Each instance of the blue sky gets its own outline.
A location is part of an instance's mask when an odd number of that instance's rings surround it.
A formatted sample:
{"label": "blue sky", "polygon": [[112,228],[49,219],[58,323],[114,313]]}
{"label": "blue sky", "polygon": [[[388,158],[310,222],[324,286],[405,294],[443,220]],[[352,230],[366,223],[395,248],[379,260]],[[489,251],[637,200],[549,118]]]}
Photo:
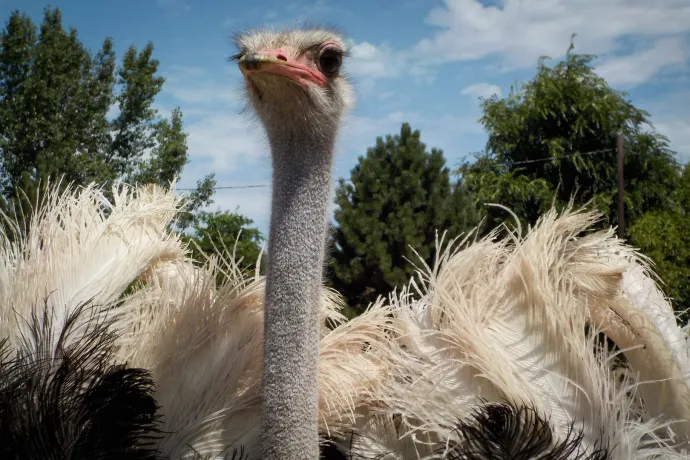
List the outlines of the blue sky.
{"label": "blue sky", "polygon": [[[215,172],[219,186],[270,184],[270,159],[262,131],[240,114],[240,73],[226,58],[234,52],[230,36],[238,30],[265,25],[278,27],[306,21],[338,26],[348,34],[352,42],[352,56],[346,64],[357,90],[357,105],[348,118],[340,142],[334,178],[345,177],[377,136],[396,133],[404,120],[421,130],[426,145],[443,149],[451,168],[472,152],[481,150],[487,138],[477,120],[481,114],[478,95],[506,94],[513,83],[532,78],[540,54],[558,59],[566,52],[571,34],[577,32],[576,51],[598,54],[597,70],[615,88],[629,92],[634,104],[651,112],[653,125],[669,138],[682,163],[690,161],[690,0],[480,0],[283,0],[244,2],[225,0],[121,0],[115,1],[71,0],[51,2],[62,10],[65,26],[76,26],[83,43],[96,50],[106,35],[114,38],[119,58],[128,45],[144,46],[148,40],[154,43],[161,74],[168,79],[155,105],[164,116],[178,105],[183,110],[191,160],[177,187],[190,187],[206,173]],[[270,187],[218,191],[211,209],[237,210],[253,219],[265,234],[268,227]],[[18,8],[40,22],[45,0],[0,0],[3,23],[10,11]]]}

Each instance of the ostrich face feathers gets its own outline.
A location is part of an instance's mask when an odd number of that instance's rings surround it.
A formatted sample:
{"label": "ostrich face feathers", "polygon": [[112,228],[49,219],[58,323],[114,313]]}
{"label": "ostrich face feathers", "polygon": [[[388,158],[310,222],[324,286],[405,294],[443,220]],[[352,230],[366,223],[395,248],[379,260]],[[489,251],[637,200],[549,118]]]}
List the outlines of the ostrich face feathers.
{"label": "ostrich face feathers", "polygon": [[247,100],[269,132],[282,129],[292,129],[302,132],[317,131],[325,134],[336,131],[338,122],[342,114],[353,104],[353,92],[344,72],[344,60],[348,54],[344,39],[336,32],[322,28],[308,29],[292,29],[278,32],[265,30],[247,32],[237,36],[235,42],[239,52],[232,59],[237,61],[245,79]]}

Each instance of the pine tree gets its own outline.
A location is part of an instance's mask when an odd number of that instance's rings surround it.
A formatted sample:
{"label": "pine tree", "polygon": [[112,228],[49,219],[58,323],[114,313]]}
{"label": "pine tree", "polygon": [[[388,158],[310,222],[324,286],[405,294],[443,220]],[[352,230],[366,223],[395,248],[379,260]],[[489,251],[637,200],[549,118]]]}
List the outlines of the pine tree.
{"label": "pine tree", "polygon": [[330,279],[333,286],[347,298],[350,307],[359,312],[380,295],[385,295],[408,281],[413,271],[410,261],[417,261],[414,250],[429,264],[435,255],[435,241],[437,232],[447,231],[451,238],[477,225],[478,213],[462,182],[453,184],[442,151],[434,148],[429,153],[420,139],[420,132],[404,122],[399,135],[376,139],[376,143],[351,171],[351,184],[341,179],[336,194],[335,219],[338,225],[333,228],[330,263]]}

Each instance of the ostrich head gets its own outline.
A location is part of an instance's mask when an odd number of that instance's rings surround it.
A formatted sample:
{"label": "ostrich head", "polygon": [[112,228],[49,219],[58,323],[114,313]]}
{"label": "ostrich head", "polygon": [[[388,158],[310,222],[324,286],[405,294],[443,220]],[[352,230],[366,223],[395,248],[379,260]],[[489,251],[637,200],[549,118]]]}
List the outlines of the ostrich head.
{"label": "ostrich head", "polygon": [[343,70],[343,58],[348,55],[343,38],[333,31],[325,29],[294,29],[280,32],[268,31],[256,31],[238,35],[235,40],[239,52],[232,59],[237,61],[246,82],[245,88],[248,102],[262,122],[270,138],[288,135],[300,135],[316,131],[323,136],[328,136],[334,132],[342,115],[353,103],[353,91]]}

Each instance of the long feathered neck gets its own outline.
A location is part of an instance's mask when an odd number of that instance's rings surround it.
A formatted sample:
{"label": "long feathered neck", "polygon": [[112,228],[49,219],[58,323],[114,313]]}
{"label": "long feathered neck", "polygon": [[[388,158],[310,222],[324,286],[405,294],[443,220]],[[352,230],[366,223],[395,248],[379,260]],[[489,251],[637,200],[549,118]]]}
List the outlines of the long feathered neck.
{"label": "long feathered neck", "polygon": [[305,138],[285,132],[279,134],[269,132],[274,167],[272,206],[267,263],[264,338],[264,363],[263,386],[265,400],[263,430],[264,460],[290,459],[315,460],[319,459],[318,430],[318,406],[319,312],[331,177],[334,137],[315,132]]}

